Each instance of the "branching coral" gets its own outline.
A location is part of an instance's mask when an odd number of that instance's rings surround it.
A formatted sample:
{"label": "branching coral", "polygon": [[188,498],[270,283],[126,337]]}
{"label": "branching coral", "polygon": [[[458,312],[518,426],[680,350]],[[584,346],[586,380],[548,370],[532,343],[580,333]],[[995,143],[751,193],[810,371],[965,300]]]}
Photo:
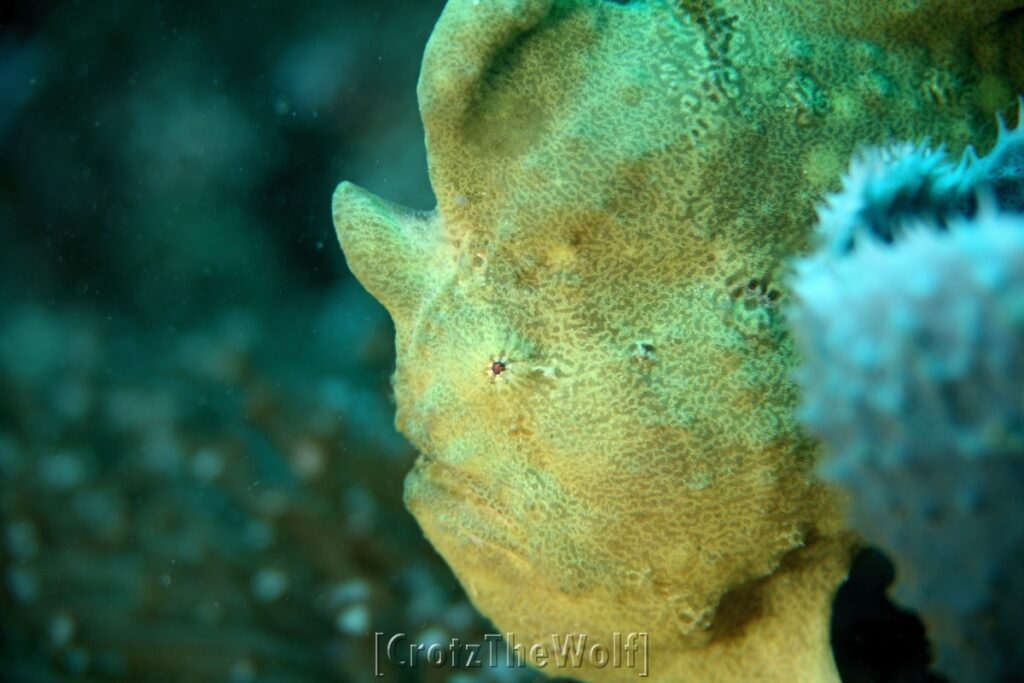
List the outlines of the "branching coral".
{"label": "branching coral", "polygon": [[[858,144],[930,135],[955,147],[985,136],[991,110],[1004,105],[1023,75],[1020,43],[1000,33],[999,12],[1015,3],[930,2],[916,11],[879,3],[857,9],[833,3],[685,0],[452,0],[428,44],[418,91],[438,209],[421,213],[397,207],[344,182],[334,196],[334,220],[351,270],[394,316],[397,338],[397,424],[423,454],[406,482],[406,502],[481,610],[523,642],[547,642],[551,633],[584,633],[605,642],[613,632],[648,631],[655,680],[821,682],[837,680],[828,644],[829,603],[854,547],[831,491],[812,478],[818,450],[792,418],[798,392],[788,377],[796,357],[779,312],[789,299],[780,277],[790,256],[806,247],[814,207]],[[598,667],[571,674],[594,680],[631,680],[636,671]]]}

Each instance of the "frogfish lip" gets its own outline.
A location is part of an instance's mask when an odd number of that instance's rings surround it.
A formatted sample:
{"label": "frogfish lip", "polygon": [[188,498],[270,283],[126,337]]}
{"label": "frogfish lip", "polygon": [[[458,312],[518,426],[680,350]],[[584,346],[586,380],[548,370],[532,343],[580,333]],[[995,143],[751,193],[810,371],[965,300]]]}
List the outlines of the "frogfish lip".
{"label": "frogfish lip", "polygon": [[404,494],[406,506],[417,519],[429,539],[451,561],[459,561],[449,553],[471,553],[478,551],[484,557],[496,553],[508,561],[525,562],[524,552],[528,537],[512,514],[499,508],[485,492],[485,488],[458,467],[427,455],[421,455],[406,478]]}

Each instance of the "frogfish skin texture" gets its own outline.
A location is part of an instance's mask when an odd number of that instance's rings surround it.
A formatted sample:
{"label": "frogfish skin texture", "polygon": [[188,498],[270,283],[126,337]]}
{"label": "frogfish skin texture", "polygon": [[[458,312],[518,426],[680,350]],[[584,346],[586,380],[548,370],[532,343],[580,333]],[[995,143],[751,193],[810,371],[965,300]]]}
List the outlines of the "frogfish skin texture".
{"label": "frogfish skin texture", "polygon": [[[849,157],[860,145],[929,138],[955,149],[992,138],[994,115],[1024,83],[1020,16],[1014,2],[934,0],[912,3],[705,0],[450,0],[427,46],[418,91],[437,209],[419,212],[391,204],[345,182],[334,193],[333,216],[350,269],[387,308],[396,323],[396,424],[422,453],[406,481],[406,503],[480,610],[519,642],[551,644],[551,634],[587,634],[591,642],[611,642],[612,632],[649,632],[651,681],[827,683],[838,680],[829,645],[830,604],[857,542],[843,527],[841,500],[812,476],[819,449],[795,424],[794,348],[781,316],[790,298],[783,284],[789,258],[807,251],[816,202],[837,184]],[[634,680],[637,671],[610,666],[564,671],[544,671],[595,681]]]}

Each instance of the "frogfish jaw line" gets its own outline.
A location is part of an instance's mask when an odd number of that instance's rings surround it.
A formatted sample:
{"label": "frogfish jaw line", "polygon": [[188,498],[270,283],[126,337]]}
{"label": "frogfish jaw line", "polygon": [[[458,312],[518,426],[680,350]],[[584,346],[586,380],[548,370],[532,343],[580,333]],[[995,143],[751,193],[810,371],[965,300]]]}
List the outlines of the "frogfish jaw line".
{"label": "frogfish jaw line", "polygon": [[406,477],[404,492],[405,504],[416,518],[433,544],[439,547],[459,548],[461,552],[480,551],[482,556],[497,554],[504,560],[527,565],[525,554],[527,537],[520,524],[511,516],[494,505],[478,484],[456,466],[443,462],[428,454],[421,454]]}

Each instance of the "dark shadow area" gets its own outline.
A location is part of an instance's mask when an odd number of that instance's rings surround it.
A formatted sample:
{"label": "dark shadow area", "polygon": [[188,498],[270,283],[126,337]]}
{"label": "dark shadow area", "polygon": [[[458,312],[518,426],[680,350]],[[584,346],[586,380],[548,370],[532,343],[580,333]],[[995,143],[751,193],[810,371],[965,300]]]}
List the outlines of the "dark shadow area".
{"label": "dark shadow area", "polygon": [[862,551],[854,560],[848,580],[841,586],[834,601],[831,640],[836,663],[844,683],[950,683],[947,679],[929,671],[931,655],[923,624],[913,613],[902,610],[889,600],[886,591],[895,578],[895,570],[889,559],[877,549],[869,548]]}

